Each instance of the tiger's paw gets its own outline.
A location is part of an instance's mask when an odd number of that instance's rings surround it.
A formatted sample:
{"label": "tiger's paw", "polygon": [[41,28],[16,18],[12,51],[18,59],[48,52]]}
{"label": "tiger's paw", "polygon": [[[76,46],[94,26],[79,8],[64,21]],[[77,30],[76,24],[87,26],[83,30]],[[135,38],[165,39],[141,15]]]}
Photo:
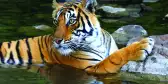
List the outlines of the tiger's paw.
{"label": "tiger's paw", "polygon": [[139,42],[141,43],[143,43],[141,44],[146,46],[142,47],[141,51],[143,52],[141,56],[140,60],[143,60],[147,57],[145,56],[149,56],[152,51],[155,41],[153,38],[147,37],[149,38],[146,38]]}
{"label": "tiger's paw", "polygon": [[132,50],[133,48],[133,52],[130,52],[133,54],[130,56],[135,56],[135,58],[133,57],[131,57],[131,60],[141,60],[139,61],[145,60],[146,57],[149,56],[150,52],[151,53],[155,42],[153,38],[147,37],[149,38],[145,38],[141,40],[138,42],[133,43]]}

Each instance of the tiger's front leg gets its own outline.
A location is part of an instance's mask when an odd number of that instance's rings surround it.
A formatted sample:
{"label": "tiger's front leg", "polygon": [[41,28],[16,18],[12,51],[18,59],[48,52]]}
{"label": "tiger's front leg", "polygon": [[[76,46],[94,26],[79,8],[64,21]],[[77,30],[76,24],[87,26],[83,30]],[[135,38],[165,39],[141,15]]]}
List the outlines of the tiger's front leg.
{"label": "tiger's front leg", "polygon": [[141,42],[136,42],[130,45],[115,52],[108,57],[104,60],[94,66],[90,67],[86,69],[87,72],[93,74],[102,74],[113,73],[117,73],[123,65],[127,63],[127,62],[131,60],[133,61],[144,60],[148,54],[150,54],[154,45],[154,39],[150,38],[145,38],[140,41]]}

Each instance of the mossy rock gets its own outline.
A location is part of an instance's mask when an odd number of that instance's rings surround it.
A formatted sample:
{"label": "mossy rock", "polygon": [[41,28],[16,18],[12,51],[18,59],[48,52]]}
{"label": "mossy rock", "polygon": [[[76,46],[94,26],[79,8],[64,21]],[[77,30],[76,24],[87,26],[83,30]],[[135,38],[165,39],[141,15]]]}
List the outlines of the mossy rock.
{"label": "mossy rock", "polygon": [[154,74],[156,75],[152,74],[148,74],[134,73],[123,72],[119,73],[121,79],[125,80],[126,81],[130,81],[140,84],[166,84],[164,83],[168,80],[168,76],[166,75],[160,75]]}

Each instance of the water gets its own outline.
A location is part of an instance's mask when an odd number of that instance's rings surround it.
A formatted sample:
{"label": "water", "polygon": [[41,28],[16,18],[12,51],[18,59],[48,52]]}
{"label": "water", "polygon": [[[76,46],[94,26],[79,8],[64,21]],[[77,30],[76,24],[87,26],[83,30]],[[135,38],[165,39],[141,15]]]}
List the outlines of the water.
{"label": "water", "polygon": [[53,65],[55,66],[51,66],[47,69],[42,69],[40,74],[46,77],[54,84],[167,84],[168,82],[166,81],[168,77],[167,76],[151,75],[146,75],[148,74],[141,75],[138,73],[131,73],[123,72],[116,74],[100,75],[92,75],[88,74],[82,70],[76,69],[68,66],[62,65]]}
{"label": "water", "polygon": [[[17,69],[0,69],[0,84],[24,84],[36,84],[52,84],[50,83],[57,84],[102,84],[103,82],[106,84],[167,84],[167,82],[160,82],[161,80],[165,81],[164,78],[167,79],[167,77],[166,77],[155,75],[141,75],[137,73],[125,73],[113,74],[101,76],[95,76],[89,75],[83,71],[71,67],[56,65],[45,69],[41,69],[41,77],[39,74],[27,72],[28,71]],[[46,0],[9,0],[1,0],[0,3],[0,41],[6,41],[19,39],[29,37],[37,36],[47,34],[53,33],[53,29],[50,29],[46,31],[42,30],[37,30],[32,27],[34,26],[43,24],[48,25],[52,27],[52,20],[51,15],[52,11],[51,4],[52,1]],[[146,23],[144,22],[145,26],[151,35],[152,34],[163,34],[168,33],[168,31],[165,31],[167,26],[167,24],[158,20],[158,24],[152,25],[150,26]],[[110,31],[113,31],[121,26],[122,26],[128,23],[120,23],[108,24],[104,23],[101,25]],[[142,20],[149,20],[149,24],[152,24],[150,19],[143,17],[146,19],[137,19],[137,23],[142,24]],[[153,22],[152,16],[149,17],[152,19]],[[158,78],[163,77],[163,78],[160,79]],[[114,28],[115,29],[110,29],[110,28]],[[162,31],[160,32],[157,31]]]}

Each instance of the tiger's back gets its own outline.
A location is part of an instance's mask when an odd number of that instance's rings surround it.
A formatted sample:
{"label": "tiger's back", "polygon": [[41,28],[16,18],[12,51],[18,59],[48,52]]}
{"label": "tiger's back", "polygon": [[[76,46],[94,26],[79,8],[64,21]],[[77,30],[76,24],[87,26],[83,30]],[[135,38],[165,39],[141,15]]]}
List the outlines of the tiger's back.
{"label": "tiger's back", "polygon": [[70,56],[64,56],[60,55],[58,51],[54,48],[52,43],[53,39],[51,35],[44,35],[46,36],[41,36],[30,38],[23,39],[15,41],[6,42],[2,42],[0,45],[0,58],[1,66],[4,67],[27,67],[27,69],[30,69],[32,65],[42,66],[46,64],[62,64],[72,66],[81,69],[83,69],[89,66],[94,65],[101,61],[102,60],[100,60],[90,57],[90,54],[85,54],[85,52],[81,51],[74,53]]}
{"label": "tiger's back", "polygon": [[12,65],[25,66],[29,66],[33,64],[44,64],[45,62],[49,63],[53,61],[49,58],[49,54],[48,52],[50,47],[51,49],[51,46],[48,46],[51,44],[50,35],[45,35],[47,36],[41,36],[37,37],[29,38],[24,39],[15,41],[5,42],[1,43],[0,48],[0,54],[1,64],[4,65]]}

